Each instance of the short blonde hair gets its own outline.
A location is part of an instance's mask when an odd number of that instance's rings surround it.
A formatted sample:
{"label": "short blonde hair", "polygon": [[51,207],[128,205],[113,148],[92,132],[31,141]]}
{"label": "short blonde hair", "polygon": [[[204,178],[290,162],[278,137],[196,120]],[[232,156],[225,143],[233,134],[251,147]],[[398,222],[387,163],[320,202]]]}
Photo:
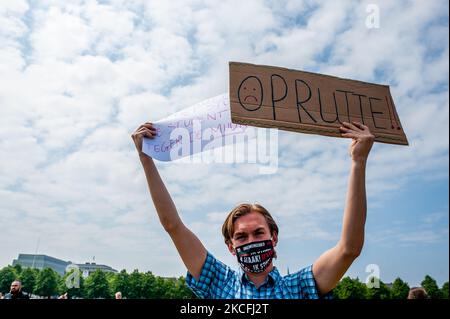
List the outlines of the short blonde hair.
{"label": "short blonde hair", "polygon": [[428,296],[424,288],[420,287],[415,287],[411,288],[408,295],[408,299],[428,299]]}
{"label": "short blonde hair", "polygon": [[237,219],[254,211],[259,213],[263,215],[268,225],[271,235],[276,234],[278,235],[279,230],[277,225],[270,213],[262,206],[258,204],[243,203],[235,207],[228,215],[223,224],[222,229],[222,233],[224,237],[224,240],[227,245],[231,243],[231,238],[233,237],[235,229],[234,228],[234,223]]}

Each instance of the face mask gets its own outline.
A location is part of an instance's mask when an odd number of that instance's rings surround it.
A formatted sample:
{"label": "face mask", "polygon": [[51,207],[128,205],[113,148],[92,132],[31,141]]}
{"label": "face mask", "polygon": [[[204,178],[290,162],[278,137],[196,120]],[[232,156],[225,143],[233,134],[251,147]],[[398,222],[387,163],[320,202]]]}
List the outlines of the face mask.
{"label": "face mask", "polygon": [[269,265],[274,255],[274,249],[272,244],[272,240],[265,240],[263,241],[252,242],[244,245],[239,246],[235,249],[238,262],[244,271],[255,273],[259,273],[264,271]]}

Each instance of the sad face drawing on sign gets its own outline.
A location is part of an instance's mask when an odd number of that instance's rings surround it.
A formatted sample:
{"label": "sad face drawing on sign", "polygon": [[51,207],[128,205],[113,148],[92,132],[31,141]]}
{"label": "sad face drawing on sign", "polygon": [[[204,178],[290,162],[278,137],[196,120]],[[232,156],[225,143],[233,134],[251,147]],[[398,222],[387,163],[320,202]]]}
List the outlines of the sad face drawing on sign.
{"label": "sad face drawing on sign", "polygon": [[242,107],[248,111],[255,111],[259,109],[262,105],[263,97],[263,87],[260,79],[255,76],[249,76],[243,80],[240,85],[238,89],[238,96],[239,102],[242,106]]}

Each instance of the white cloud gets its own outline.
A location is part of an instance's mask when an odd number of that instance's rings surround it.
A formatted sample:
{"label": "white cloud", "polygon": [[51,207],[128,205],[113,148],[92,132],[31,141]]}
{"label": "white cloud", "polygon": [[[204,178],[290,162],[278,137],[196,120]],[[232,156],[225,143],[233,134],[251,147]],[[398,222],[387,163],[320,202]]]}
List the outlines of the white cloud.
{"label": "white cloud", "polygon": [[448,212],[444,211],[432,212],[428,212],[424,211],[422,215],[416,224],[411,224],[411,220],[395,220],[391,226],[372,230],[368,233],[368,238],[370,242],[386,244],[395,243],[399,243],[403,246],[409,246],[426,245],[447,242],[448,244]]}

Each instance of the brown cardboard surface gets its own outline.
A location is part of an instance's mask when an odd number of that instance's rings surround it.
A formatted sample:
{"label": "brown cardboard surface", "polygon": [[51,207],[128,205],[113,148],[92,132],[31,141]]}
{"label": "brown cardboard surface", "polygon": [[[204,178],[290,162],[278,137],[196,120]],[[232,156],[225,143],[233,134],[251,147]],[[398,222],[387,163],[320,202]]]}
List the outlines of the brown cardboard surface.
{"label": "brown cardboard surface", "polygon": [[368,126],[375,137],[375,141],[392,144],[409,145],[401,124],[388,86],[341,78],[320,74],[270,66],[266,66],[235,62],[229,62],[230,78],[230,101],[232,122],[242,124],[263,127],[275,127],[283,130],[322,135],[340,137],[339,125],[343,122],[358,121]]}

